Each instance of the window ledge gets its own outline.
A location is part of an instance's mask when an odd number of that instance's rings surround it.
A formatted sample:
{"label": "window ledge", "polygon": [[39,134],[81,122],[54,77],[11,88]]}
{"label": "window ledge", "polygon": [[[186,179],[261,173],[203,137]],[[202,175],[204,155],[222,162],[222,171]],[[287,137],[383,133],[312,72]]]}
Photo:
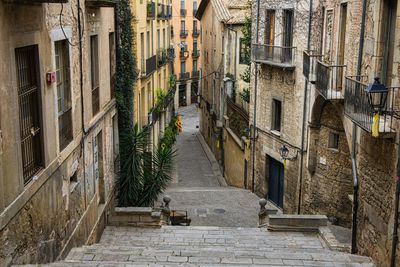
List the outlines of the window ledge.
{"label": "window ledge", "polygon": [[276,130],[271,130],[271,132],[272,134],[277,136],[280,137],[281,136],[281,132]]}

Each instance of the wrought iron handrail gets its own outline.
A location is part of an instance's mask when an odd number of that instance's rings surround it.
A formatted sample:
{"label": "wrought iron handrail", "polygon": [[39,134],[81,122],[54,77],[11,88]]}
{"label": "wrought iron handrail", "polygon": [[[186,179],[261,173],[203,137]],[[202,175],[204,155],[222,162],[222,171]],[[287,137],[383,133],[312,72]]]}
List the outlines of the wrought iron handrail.
{"label": "wrought iron handrail", "polygon": [[258,63],[267,64],[279,67],[286,68],[294,68],[296,51],[296,47],[290,46],[279,46],[264,44],[253,44],[252,50],[253,60]]}
{"label": "wrought iron handrail", "polygon": [[[345,82],[345,115],[347,116],[360,127],[369,132],[372,132],[373,119],[374,113],[369,104],[366,90],[368,86],[366,83],[366,76],[347,76]],[[394,133],[396,128],[399,127],[400,117],[400,87],[388,87],[388,91],[389,91],[385,108],[382,110],[379,121],[379,133]]]}
{"label": "wrought iron handrail", "polygon": [[317,59],[316,70],[316,81],[315,86],[321,95],[326,99],[334,100],[343,99],[344,78],[345,74],[346,65],[337,65],[327,64]]}

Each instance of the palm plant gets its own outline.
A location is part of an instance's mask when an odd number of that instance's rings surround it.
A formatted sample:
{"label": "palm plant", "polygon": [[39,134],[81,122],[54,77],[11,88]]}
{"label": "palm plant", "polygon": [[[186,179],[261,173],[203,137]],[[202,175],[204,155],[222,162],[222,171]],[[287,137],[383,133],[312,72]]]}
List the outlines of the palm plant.
{"label": "palm plant", "polygon": [[117,190],[118,206],[122,207],[135,206],[151,206],[158,197],[166,188],[171,179],[171,173],[173,169],[173,159],[176,153],[170,148],[159,148],[155,151],[154,155],[148,151],[150,145],[150,128],[146,127],[141,130],[136,124],[131,134],[127,136],[121,136],[125,139],[124,142],[130,149],[125,162],[122,164],[119,177],[117,181]]}

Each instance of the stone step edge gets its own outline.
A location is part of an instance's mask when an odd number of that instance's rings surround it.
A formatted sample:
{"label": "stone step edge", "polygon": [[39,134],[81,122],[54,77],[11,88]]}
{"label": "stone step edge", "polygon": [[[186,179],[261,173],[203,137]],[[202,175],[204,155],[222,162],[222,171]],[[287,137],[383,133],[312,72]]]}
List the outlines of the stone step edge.
{"label": "stone step edge", "polygon": [[331,250],[335,250],[336,251],[350,253],[351,249],[351,245],[349,244],[340,243],[333,234],[329,227],[319,227],[319,234],[325,243]]}

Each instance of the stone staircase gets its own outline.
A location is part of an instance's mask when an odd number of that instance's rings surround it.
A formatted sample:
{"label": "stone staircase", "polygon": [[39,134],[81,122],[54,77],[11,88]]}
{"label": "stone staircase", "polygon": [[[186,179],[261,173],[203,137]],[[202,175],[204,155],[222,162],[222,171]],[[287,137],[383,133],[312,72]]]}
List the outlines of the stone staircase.
{"label": "stone staircase", "polygon": [[322,239],[315,233],[283,232],[269,232],[265,229],[255,228],[204,227],[204,226],[183,227],[163,226],[158,229],[108,226],[98,244],[72,249],[67,258],[63,261],[41,266],[155,266],[159,267],[176,266],[196,267],[227,266],[303,266],[375,266],[371,260],[365,257],[329,250]]}

